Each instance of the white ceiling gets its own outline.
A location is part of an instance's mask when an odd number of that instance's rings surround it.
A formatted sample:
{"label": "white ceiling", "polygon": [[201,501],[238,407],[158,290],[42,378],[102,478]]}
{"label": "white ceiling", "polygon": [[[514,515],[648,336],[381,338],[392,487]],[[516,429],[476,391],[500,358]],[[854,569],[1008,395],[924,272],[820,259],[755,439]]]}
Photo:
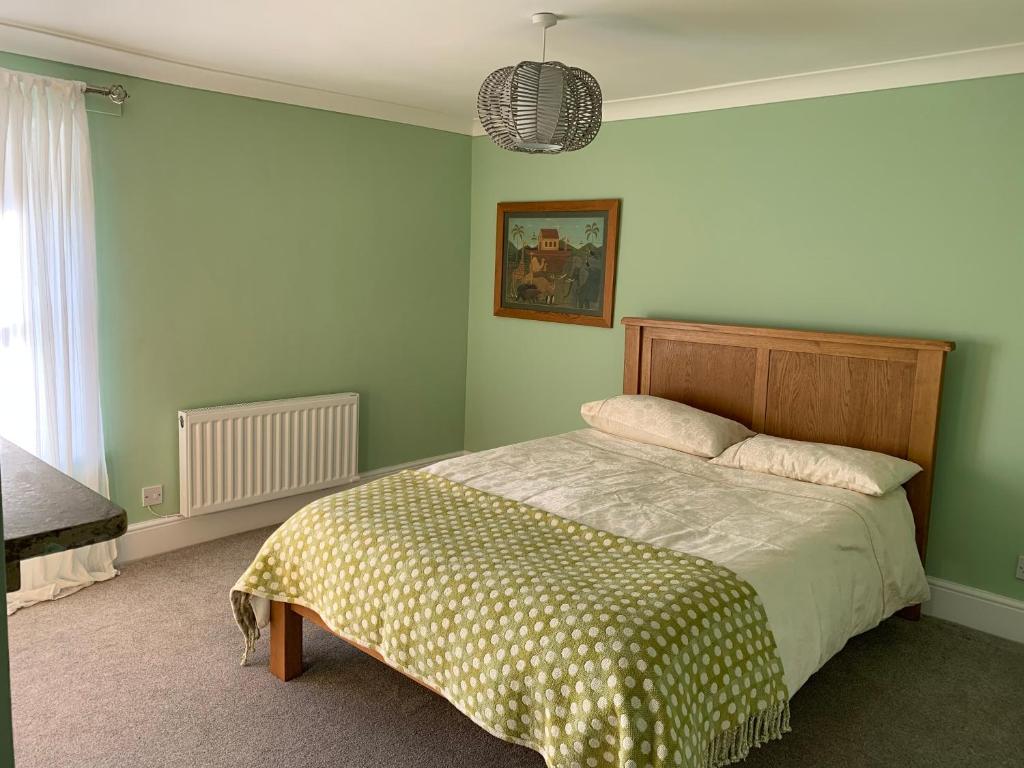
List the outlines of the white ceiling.
{"label": "white ceiling", "polygon": [[[214,79],[231,74],[262,80],[268,99],[303,100],[275,95],[292,86],[353,98],[354,112],[413,115],[404,121],[443,126],[471,125],[479,83],[494,68],[539,56],[540,33],[529,21],[533,11],[555,11],[563,20],[548,33],[548,57],[587,69],[598,78],[608,102],[731,84],[1024,42],[1024,0],[434,0],[428,3],[415,0],[181,0],[153,2],[134,0],[5,0],[0,15],[0,48],[87,64],[176,82],[173,71],[184,63]],[[1024,61],[1024,46],[1013,55]]]}

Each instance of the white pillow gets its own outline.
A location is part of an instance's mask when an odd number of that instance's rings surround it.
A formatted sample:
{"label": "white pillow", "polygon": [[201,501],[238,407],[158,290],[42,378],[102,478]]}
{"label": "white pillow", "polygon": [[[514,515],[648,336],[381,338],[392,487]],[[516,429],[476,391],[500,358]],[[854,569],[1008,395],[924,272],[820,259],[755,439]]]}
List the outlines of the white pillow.
{"label": "white pillow", "polygon": [[581,408],[581,416],[591,426],[604,432],[640,442],[657,445],[706,458],[717,456],[729,446],[755,434],[738,422],[673,401],[646,395],[621,395],[615,397],[583,404]]}
{"label": "white pillow", "polygon": [[836,445],[799,441],[759,434],[729,448],[712,462],[718,465],[771,474],[817,484],[843,488],[874,496],[881,496],[906,482],[923,469],[915,463],[877,452]]}

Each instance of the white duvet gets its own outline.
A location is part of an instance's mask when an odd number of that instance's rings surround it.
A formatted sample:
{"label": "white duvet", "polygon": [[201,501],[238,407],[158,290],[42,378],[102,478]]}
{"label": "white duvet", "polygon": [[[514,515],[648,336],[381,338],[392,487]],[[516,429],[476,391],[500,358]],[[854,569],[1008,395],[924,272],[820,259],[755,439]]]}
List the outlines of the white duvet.
{"label": "white duvet", "polygon": [[425,471],[617,534],[713,560],[729,568],[753,585],[760,595],[777,642],[791,696],[854,635],[870,629],[897,610],[928,599],[928,586],[915,546],[912,514],[902,488],[880,498],[759,473],[715,466],[704,459],[588,429],[472,454],[434,464]]}

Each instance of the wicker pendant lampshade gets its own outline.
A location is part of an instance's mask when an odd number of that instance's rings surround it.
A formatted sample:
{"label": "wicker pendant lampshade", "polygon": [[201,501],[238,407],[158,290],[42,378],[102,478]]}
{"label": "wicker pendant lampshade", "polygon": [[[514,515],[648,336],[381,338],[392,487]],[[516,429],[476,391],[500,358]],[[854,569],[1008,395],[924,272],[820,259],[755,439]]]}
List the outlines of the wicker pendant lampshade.
{"label": "wicker pendant lampshade", "polygon": [[[504,67],[492,73],[484,80],[478,95],[478,115],[482,125],[495,144],[510,151],[549,154],[578,150],[589,144],[597,136],[602,120],[602,94],[596,79],[586,71],[557,62],[524,61],[515,66]],[[546,29],[557,23],[557,16],[548,12],[533,15],[534,23],[542,26],[546,37]]]}

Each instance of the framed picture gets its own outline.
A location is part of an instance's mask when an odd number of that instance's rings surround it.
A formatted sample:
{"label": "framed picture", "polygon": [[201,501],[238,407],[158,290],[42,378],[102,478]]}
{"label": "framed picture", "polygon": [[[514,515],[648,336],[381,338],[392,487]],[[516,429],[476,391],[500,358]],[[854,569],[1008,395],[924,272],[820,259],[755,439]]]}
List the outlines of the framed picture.
{"label": "framed picture", "polygon": [[578,324],[608,328],[612,326],[617,237],[620,200],[499,203],[497,207],[497,224],[494,295],[494,315],[499,316]]}

